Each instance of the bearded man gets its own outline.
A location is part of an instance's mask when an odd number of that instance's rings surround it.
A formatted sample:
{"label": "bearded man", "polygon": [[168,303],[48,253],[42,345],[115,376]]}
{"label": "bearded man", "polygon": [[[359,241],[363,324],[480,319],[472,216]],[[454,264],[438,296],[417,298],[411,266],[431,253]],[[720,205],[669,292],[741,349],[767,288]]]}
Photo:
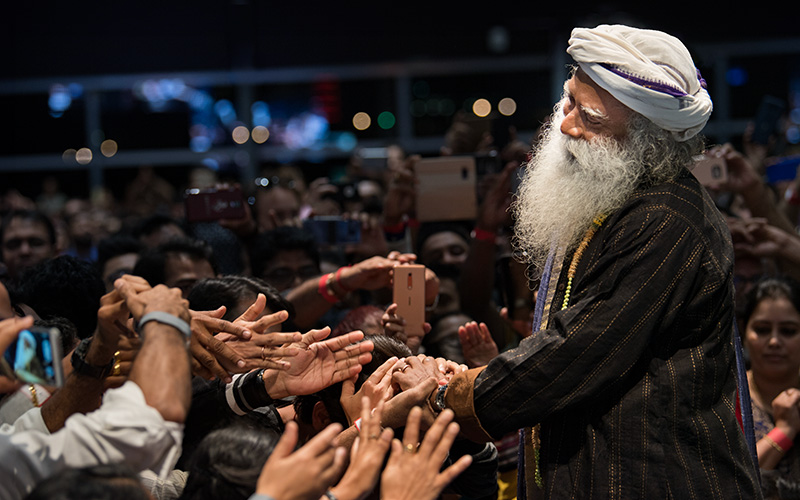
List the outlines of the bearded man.
{"label": "bearded man", "polygon": [[[733,252],[727,225],[710,198],[688,169],[694,156],[702,152],[703,139],[698,135],[710,116],[712,104],[687,49],[679,40],[664,33],[615,25],[574,29],[567,50],[577,64],[524,176],[515,205],[516,243],[542,274],[532,335],[482,368],[461,372],[430,395],[431,411],[453,410],[464,434],[475,440],[496,439],[522,428],[518,498],[664,498],[701,499],[760,498],[758,472],[737,416],[736,338],[734,334]],[[429,362],[409,359],[410,368],[394,375],[403,388],[431,371]]]}

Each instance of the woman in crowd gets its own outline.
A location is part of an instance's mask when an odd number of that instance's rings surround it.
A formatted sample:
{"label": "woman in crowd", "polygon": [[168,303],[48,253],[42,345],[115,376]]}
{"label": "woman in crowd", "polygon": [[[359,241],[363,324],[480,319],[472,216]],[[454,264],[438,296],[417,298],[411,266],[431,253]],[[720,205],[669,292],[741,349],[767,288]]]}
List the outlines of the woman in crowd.
{"label": "woman in crowd", "polygon": [[762,485],[767,499],[800,498],[800,456],[794,444],[800,427],[800,285],[789,278],[768,278],[760,280],[749,294],[745,309],[746,324],[744,337],[751,363],[748,376],[757,445],[758,459],[762,474]]}

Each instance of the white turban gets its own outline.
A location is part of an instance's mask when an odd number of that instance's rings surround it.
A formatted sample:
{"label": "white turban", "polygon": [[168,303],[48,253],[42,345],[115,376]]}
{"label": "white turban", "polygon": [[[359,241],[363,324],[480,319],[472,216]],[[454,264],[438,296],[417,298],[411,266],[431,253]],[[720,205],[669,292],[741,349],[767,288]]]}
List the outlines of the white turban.
{"label": "white turban", "polygon": [[699,133],[708,121],[713,107],[710,97],[686,47],[677,38],[658,31],[640,29],[619,25],[601,25],[593,29],[575,28],[572,32],[567,51],[589,77],[597,84],[626,106],[643,115],[659,126],[671,132],[678,141],[685,141]]}

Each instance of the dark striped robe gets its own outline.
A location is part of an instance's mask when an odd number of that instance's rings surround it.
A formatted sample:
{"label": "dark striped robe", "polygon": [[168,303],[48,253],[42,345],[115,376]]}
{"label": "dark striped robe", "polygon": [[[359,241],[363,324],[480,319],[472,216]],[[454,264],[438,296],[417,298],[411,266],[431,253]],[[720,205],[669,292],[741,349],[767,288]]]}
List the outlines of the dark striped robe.
{"label": "dark striped robe", "polygon": [[577,268],[568,309],[561,310],[570,255],[566,255],[560,270],[556,270],[555,292],[545,328],[522,342],[517,348],[501,354],[483,369],[473,369],[453,379],[446,393],[446,405],[454,410],[465,434],[476,439],[497,439],[515,430],[540,424],[543,490],[529,491],[528,498],[564,499],[569,498],[728,499],[761,498],[757,473],[735,414],[736,378],[732,323],[734,319],[733,253],[728,226],[704,189],[687,170],[674,181],[635,192],[622,209],[610,215],[589,244]]}

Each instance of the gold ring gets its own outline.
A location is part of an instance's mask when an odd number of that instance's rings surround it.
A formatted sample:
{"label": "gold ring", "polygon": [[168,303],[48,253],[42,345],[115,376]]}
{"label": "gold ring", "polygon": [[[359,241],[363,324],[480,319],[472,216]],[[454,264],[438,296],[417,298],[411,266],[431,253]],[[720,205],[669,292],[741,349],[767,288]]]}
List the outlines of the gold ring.
{"label": "gold ring", "polygon": [[112,371],[112,375],[117,376],[121,374],[121,367],[119,362],[118,362],[114,364]]}
{"label": "gold ring", "polygon": [[265,360],[266,358],[265,350],[265,346],[262,346],[261,351],[261,356],[262,360]]}
{"label": "gold ring", "polygon": [[404,452],[410,453],[412,454],[416,453],[417,449],[416,445],[409,443],[404,445]]}
{"label": "gold ring", "polygon": [[404,372],[406,369],[410,368],[410,365],[406,364],[403,368],[400,369],[401,372]]}

